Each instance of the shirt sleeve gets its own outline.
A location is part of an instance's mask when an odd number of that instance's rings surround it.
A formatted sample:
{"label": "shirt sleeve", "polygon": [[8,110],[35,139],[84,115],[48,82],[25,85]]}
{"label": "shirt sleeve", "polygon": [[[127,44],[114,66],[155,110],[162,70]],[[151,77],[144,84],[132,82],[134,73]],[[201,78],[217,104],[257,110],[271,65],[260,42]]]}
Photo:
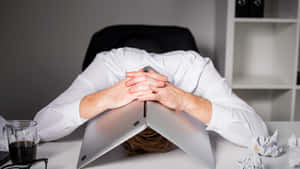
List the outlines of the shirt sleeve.
{"label": "shirt sleeve", "polygon": [[56,140],[68,135],[85,122],[88,120],[80,117],[79,108],[80,102],[82,98],[88,95],[109,87],[112,85],[113,76],[111,72],[107,69],[103,60],[104,57],[111,53],[104,52],[97,55],[94,60],[85,71],[78,75],[69,88],[56,98],[49,104],[37,113],[33,120],[38,121],[38,130],[40,141],[49,141]]}
{"label": "shirt sleeve", "polygon": [[252,107],[251,107],[245,102],[232,92],[232,90],[227,84],[225,79],[220,76],[213,65],[210,59],[207,59],[207,64],[205,65],[199,80],[197,88],[195,93],[207,99],[211,102],[212,106],[212,116],[210,121],[207,126],[207,130],[213,131],[217,133],[226,139],[232,142],[241,146],[249,146],[251,139],[256,136],[267,136],[268,134],[267,128],[264,122]]}

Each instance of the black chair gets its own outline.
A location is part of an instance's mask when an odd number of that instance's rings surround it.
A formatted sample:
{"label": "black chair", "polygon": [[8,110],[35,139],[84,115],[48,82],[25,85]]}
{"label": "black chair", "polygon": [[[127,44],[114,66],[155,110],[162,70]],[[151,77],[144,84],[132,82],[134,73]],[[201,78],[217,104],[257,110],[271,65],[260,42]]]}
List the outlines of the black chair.
{"label": "black chair", "polygon": [[86,53],[83,64],[82,69],[84,71],[93,60],[97,53],[110,50],[115,48],[126,47],[133,47],[145,50],[149,52],[162,53],[171,51],[176,50],[191,50],[198,51],[194,38],[190,31],[186,28],[174,26],[161,26],[139,25],[118,25],[107,27],[97,32],[93,35]]}

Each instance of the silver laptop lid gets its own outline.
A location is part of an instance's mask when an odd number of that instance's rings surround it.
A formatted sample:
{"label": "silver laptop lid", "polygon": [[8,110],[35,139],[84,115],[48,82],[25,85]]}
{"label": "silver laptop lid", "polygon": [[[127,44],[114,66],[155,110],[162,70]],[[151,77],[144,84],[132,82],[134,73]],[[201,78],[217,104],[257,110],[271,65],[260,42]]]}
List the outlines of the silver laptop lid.
{"label": "silver laptop lid", "polygon": [[87,126],[85,131],[84,138],[82,142],[81,149],[78,161],[77,168],[81,168],[114,148],[135,135],[142,131],[146,128],[146,123],[144,111],[144,102],[135,101],[123,107],[102,113],[90,121]]}
{"label": "silver laptop lid", "polygon": [[155,102],[147,102],[146,106],[147,114],[147,125],[166,138],[176,145],[185,152],[190,155],[196,160],[198,161],[200,165],[206,168],[213,169],[215,168],[215,160],[208,133],[206,132],[204,124],[203,124],[186,113],[184,112],[175,112],[170,110],[166,108],[160,104]]}

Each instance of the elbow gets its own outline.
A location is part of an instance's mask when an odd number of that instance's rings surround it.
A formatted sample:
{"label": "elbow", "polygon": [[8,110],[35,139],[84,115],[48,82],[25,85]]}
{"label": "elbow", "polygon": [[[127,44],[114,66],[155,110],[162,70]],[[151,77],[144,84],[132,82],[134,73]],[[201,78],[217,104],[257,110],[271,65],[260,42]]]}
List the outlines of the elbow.
{"label": "elbow", "polygon": [[259,136],[269,136],[268,131],[266,126],[264,122],[260,117],[255,111],[246,111],[242,113],[239,113],[240,117],[238,121],[233,121],[229,126],[227,130],[230,130],[231,134],[231,141],[236,144],[245,147],[249,147],[247,146],[251,145],[252,140]]}
{"label": "elbow", "polygon": [[227,140],[235,144],[243,147],[247,147],[251,144],[252,140],[258,136],[267,136],[268,134],[267,128],[263,120],[258,116],[254,110],[249,107],[249,109],[233,108],[229,108],[225,106],[221,106],[219,105],[213,104],[213,112],[211,124],[208,126]]}
{"label": "elbow", "polygon": [[45,142],[57,140],[65,136],[70,133],[76,126],[73,126],[69,124],[66,124],[66,121],[64,120],[64,116],[53,109],[52,109],[48,107],[37,113],[39,114],[37,114],[34,118],[34,120],[38,123],[37,128],[38,132],[39,142]]}
{"label": "elbow", "polygon": [[75,129],[71,130],[73,129],[64,129],[59,131],[55,130],[45,130],[39,131],[39,142],[49,142],[58,140],[63,138],[71,133]]}
{"label": "elbow", "polygon": [[250,144],[253,137],[251,130],[247,127],[247,125],[240,123],[235,122],[230,124],[229,124],[224,131],[223,137],[229,141],[237,145],[244,147],[248,147]]}

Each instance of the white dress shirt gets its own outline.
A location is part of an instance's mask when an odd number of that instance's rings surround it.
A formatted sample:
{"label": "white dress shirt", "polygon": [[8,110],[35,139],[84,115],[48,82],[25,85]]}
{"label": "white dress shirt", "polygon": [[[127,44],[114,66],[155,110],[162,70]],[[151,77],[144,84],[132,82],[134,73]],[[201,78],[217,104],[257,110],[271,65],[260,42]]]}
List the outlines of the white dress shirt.
{"label": "white dress shirt", "polygon": [[251,139],[256,136],[267,136],[268,132],[265,124],[262,120],[251,107],[233,93],[231,89],[227,84],[224,78],[221,77],[214,67],[213,64],[209,58],[205,58],[193,51],[175,51],[161,54],[149,53],[143,50],[132,48],[121,48],[99,53],[85,71],[78,75],[69,88],[48,105],[37,113],[34,119],[38,122],[39,136],[42,141],[49,141],[61,138],[69,134],[81,125],[88,120],[80,118],[79,107],[80,102],[83,97],[112,86],[120,80],[126,78],[126,72],[136,71],[147,66],[150,66],[159,73],[167,76],[170,83],[183,90],[204,98],[208,100],[212,103],[212,117],[206,129],[217,133],[233,143],[243,146],[248,146]]}

